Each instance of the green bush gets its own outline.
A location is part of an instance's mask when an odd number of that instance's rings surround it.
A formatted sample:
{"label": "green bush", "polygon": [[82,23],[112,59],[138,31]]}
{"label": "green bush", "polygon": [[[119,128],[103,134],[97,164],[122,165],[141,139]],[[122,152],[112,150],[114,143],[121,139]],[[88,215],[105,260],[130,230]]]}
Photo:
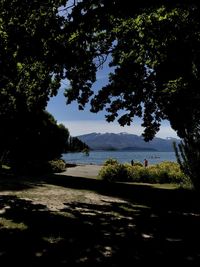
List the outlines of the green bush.
{"label": "green bush", "polygon": [[143,167],[143,164],[141,162],[137,161],[133,163],[133,166],[138,166]]}
{"label": "green bush", "polygon": [[101,169],[99,173],[99,177],[104,180],[109,182],[120,181],[127,181],[128,179],[128,172],[126,166],[122,164],[108,164]]}
{"label": "green bush", "polygon": [[174,162],[165,161],[156,165],[157,169],[157,173],[159,178],[159,183],[180,183],[184,181],[185,181],[186,177],[185,176],[181,170],[179,164]]}
{"label": "green bush", "polygon": [[99,175],[100,178],[107,181],[124,181],[148,183],[161,183],[159,184],[168,183],[173,183],[182,185],[188,182],[186,176],[182,172],[178,163],[165,161],[158,164],[152,165],[147,166],[149,167],[144,167],[138,164],[132,166],[129,164],[121,164],[117,163],[113,164],[109,164],[105,166],[100,170]]}
{"label": "green bush", "polygon": [[61,159],[56,159],[58,160],[52,160],[48,162],[49,167],[49,171],[53,173],[55,173],[62,172],[66,170],[66,165],[65,161]]}
{"label": "green bush", "polygon": [[105,161],[103,164],[104,166],[111,165],[119,164],[118,160],[111,158],[109,158],[106,160]]}
{"label": "green bush", "polygon": [[147,168],[146,168],[142,166],[138,165],[139,166],[135,165],[137,166],[131,166],[129,172],[129,180],[133,182],[137,182],[150,183],[155,183],[157,182],[154,176],[149,170],[151,169]]}

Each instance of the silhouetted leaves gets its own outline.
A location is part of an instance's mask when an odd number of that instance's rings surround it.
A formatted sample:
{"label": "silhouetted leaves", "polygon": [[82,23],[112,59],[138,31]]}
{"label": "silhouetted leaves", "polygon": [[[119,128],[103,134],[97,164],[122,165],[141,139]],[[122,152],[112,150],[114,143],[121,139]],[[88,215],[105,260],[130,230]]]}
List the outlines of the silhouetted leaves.
{"label": "silhouetted leaves", "polygon": [[[129,125],[135,116],[142,117],[143,121],[145,140],[152,139],[160,128],[161,119],[168,119],[173,129],[177,131],[178,135],[184,139],[186,132],[194,128],[194,124],[199,123],[199,66],[199,34],[200,30],[199,11],[199,5],[194,1],[190,2],[174,1],[140,1],[133,4],[116,1],[109,4],[104,1],[83,1],[75,6],[71,14],[71,23],[76,31],[76,37],[72,41],[76,47],[76,53],[83,57],[78,63],[75,57],[72,66],[67,69],[69,74],[76,69],[76,77],[68,76],[72,87],[70,91],[66,93],[69,102],[76,100],[83,106],[89,99],[91,92],[91,86],[89,82],[93,83],[93,77],[108,55],[111,60],[109,64],[112,68],[108,84],[99,90],[95,96],[91,98],[91,109],[94,113],[104,109],[109,113],[106,117],[108,121],[112,121],[119,117],[118,122],[122,125]],[[86,47],[85,52],[81,53],[84,46]],[[83,76],[83,67],[86,77]],[[72,95],[72,91],[77,93]]]}

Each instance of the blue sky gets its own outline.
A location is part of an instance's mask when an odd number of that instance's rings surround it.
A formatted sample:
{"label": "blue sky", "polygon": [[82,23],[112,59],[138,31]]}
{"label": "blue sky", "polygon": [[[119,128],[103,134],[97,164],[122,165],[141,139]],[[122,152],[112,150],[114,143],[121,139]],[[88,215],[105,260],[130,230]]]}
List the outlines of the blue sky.
{"label": "blue sky", "polygon": [[[93,132],[101,133],[110,132],[116,133],[125,132],[133,134],[141,135],[143,129],[141,126],[141,121],[139,118],[135,118],[131,126],[126,126],[122,127],[116,122],[118,121],[109,123],[105,121],[105,112],[103,111],[96,114],[89,112],[89,105],[86,106],[85,110],[81,111],[78,110],[78,106],[76,102],[74,102],[70,105],[66,105],[66,101],[64,95],[63,96],[64,90],[68,82],[64,81],[62,84],[57,96],[50,99],[49,104],[48,102],[47,110],[54,116],[58,123],[64,124],[69,130],[72,136],[76,136]],[[160,131],[155,135],[162,138],[171,137],[177,137],[176,133],[172,130],[168,121],[163,121]],[[107,67],[104,67],[104,69],[98,71],[97,76],[98,80],[94,86],[94,90],[106,84],[107,82]]]}

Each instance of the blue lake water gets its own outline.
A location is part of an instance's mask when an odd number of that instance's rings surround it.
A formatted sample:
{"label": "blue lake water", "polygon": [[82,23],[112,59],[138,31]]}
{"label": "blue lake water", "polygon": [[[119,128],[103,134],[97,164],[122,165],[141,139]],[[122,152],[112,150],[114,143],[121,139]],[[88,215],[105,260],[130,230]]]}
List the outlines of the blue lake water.
{"label": "blue lake water", "polygon": [[62,158],[67,162],[69,163],[84,164],[94,164],[101,165],[106,159],[111,158],[117,159],[119,162],[123,163],[128,162],[130,164],[131,160],[138,161],[142,163],[146,157],[147,161],[148,159],[149,164],[155,164],[164,161],[172,161],[176,162],[176,157],[174,152],[145,152],[123,151],[91,151],[88,156],[82,153],[69,153],[63,154]]}

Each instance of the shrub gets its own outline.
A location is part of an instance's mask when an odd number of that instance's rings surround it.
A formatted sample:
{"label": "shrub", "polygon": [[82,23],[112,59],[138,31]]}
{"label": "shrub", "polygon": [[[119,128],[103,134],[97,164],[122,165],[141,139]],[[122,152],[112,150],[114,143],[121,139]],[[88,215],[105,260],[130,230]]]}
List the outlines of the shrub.
{"label": "shrub", "polygon": [[109,158],[106,160],[105,161],[103,164],[104,166],[111,165],[119,164],[118,160],[111,158]]}
{"label": "shrub", "polygon": [[128,167],[127,165],[128,179],[129,181],[134,182],[140,182],[141,170],[144,168],[138,165],[134,166],[135,165],[131,166],[129,165]]}
{"label": "shrub", "polygon": [[185,182],[186,177],[181,170],[179,164],[175,162],[174,162],[165,161],[158,164],[157,165],[159,178],[159,182],[162,183],[182,183],[184,180]]}
{"label": "shrub", "polygon": [[127,181],[128,177],[128,172],[126,166],[125,166],[122,164],[109,164],[105,166],[100,170],[99,175],[99,177],[104,180],[109,182],[120,181]]}
{"label": "shrub", "polygon": [[138,166],[143,167],[143,164],[141,162],[137,161],[133,163],[133,166]]}
{"label": "shrub", "polygon": [[187,177],[187,181],[191,187],[197,191],[200,191],[200,182],[199,178],[200,170],[200,163],[199,165],[200,159],[200,137],[199,124],[197,123],[193,130],[188,133],[183,140],[179,143],[177,148],[175,141],[174,143],[174,147],[177,160],[180,165],[181,170],[184,172]]}
{"label": "shrub", "polygon": [[99,175],[101,179],[108,181],[129,181],[133,182],[154,183],[174,183],[182,185],[188,183],[186,176],[181,171],[178,163],[165,161],[154,165],[150,165],[146,168],[138,164],[132,166],[129,164],[121,164],[117,163],[113,164],[109,164],[105,166],[100,170]]}
{"label": "shrub", "polygon": [[58,160],[52,160],[48,162],[49,167],[49,171],[53,173],[54,173],[62,172],[66,170],[66,165],[65,161],[61,159],[56,159]]}

